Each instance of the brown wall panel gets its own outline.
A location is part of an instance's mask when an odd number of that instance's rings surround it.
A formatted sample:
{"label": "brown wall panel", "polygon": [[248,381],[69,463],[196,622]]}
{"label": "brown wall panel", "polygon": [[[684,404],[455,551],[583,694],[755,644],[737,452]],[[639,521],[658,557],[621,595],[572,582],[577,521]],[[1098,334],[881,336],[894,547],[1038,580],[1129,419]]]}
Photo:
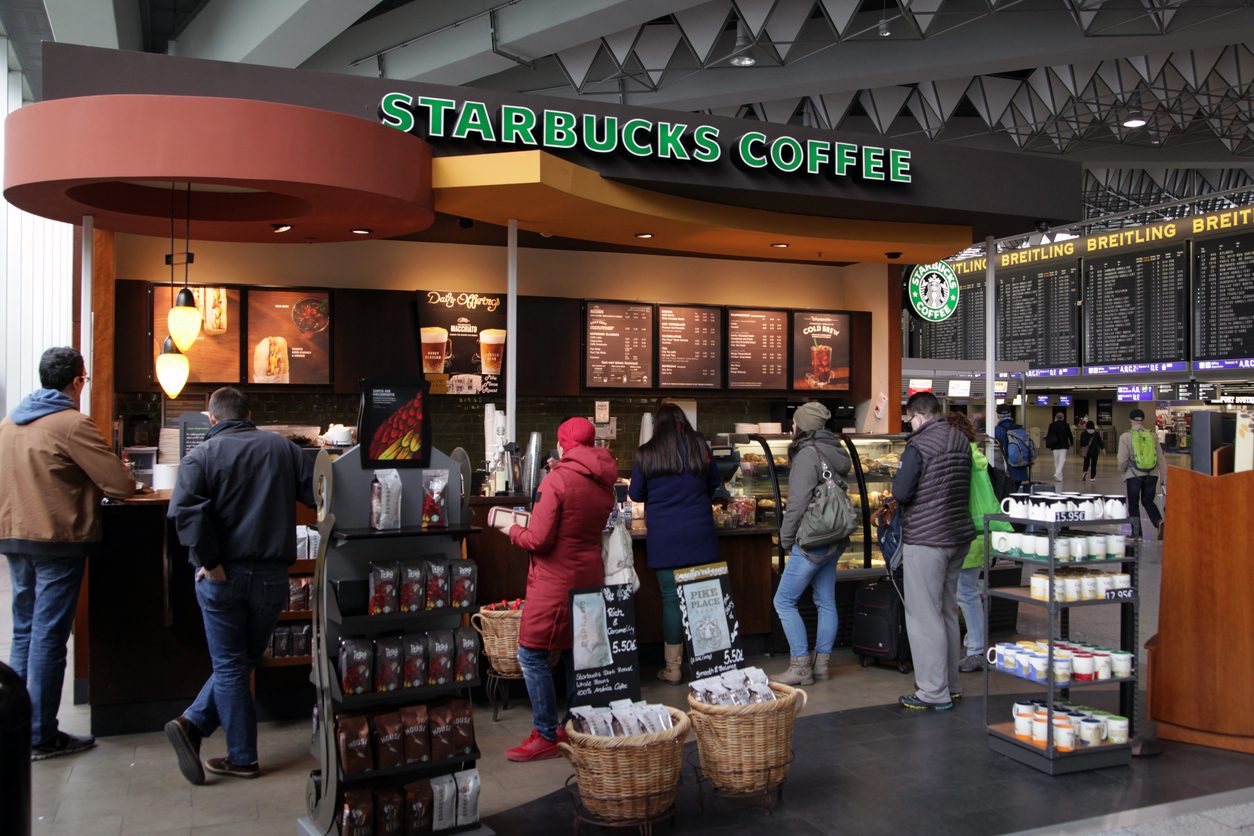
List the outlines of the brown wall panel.
{"label": "brown wall panel", "polygon": [[519,369],[518,393],[528,395],[579,395],[581,367],[580,356],[582,317],[580,300],[574,299],[539,297],[521,297],[519,301],[518,328],[520,335],[517,360]]}
{"label": "brown wall panel", "polygon": [[347,394],[357,392],[360,378],[372,376],[418,377],[422,374],[418,347],[419,337],[414,292],[336,289],[333,298],[333,341],[334,369],[332,377],[334,391]]}

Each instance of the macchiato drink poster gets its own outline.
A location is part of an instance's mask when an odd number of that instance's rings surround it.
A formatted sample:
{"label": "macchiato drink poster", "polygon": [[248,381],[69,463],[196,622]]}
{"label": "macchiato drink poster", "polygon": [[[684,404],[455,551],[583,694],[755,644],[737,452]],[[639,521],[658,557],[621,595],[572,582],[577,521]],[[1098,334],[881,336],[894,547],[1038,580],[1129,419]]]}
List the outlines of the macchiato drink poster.
{"label": "macchiato drink poster", "polygon": [[504,294],[487,294],[454,290],[419,290],[417,294],[419,329],[419,353],[424,375],[431,385],[431,394],[493,395],[503,391],[505,353],[508,336],[506,328],[506,300]]}

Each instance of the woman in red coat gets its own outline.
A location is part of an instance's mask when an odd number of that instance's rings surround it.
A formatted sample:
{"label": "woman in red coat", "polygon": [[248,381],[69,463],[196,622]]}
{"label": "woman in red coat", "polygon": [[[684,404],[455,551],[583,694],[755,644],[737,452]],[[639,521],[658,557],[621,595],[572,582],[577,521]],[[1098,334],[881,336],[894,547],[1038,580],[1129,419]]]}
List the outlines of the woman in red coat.
{"label": "woman in red coat", "polygon": [[533,710],[533,730],[526,741],[505,753],[510,761],[529,761],[558,756],[557,741],[564,736],[558,724],[555,688],[548,661],[550,651],[566,651],[568,710],[573,681],[569,660],[572,637],[569,596],[572,589],[601,587],[603,583],[602,534],[614,503],[613,485],[617,477],[617,464],[608,450],[592,446],[595,435],[594,426],[585,418],[571,418],[558,426],[558,459],[542,484],[527,528],[502,523],[499,528],[509,536],[512,544],[531,553],[519,641],[519,661]]}

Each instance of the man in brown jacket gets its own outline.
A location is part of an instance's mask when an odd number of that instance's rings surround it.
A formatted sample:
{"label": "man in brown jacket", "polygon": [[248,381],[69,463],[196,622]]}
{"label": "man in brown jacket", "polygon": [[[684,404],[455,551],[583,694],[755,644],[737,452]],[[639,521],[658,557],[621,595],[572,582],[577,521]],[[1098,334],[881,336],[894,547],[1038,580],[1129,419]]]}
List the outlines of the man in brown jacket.
{"label": "man in brown jacket", "polygon": [[82,355],[71,347],[56,347],[42,353],[39,369],[42,388],[27,396],[0,425],[0,473],[4,473],[9,487],[0,492],[0,552],[7,556],[12,583],[13,637],[10,663],[26,684],[32,703],[32,759],[41,760],[93,747],[95,738],[74,736],[59,730],[57,719],[65,670],[67,642],[75,614],[87,556],[101,539],[101,494],[120,499],[134,494],[134,477],[102,439],[93,422],[77,409],[87,379]]}

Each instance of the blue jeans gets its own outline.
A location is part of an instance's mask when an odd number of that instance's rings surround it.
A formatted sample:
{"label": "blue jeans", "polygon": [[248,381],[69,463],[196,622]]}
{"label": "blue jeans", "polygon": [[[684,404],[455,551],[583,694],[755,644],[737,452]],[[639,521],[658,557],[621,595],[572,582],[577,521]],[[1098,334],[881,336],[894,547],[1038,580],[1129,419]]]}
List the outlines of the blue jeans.
{"label": "blue jeans", "polygon": [[965,640],[965,654],[969,656],[977,654],[984,655],[986,648],[986,624],[979,579],[983,567],[974,567],[969,569],[962,569],[959,574],[956,595],[957,602],[962,612],[967,628]]}
{"label": "blue jeans", "polygon": [[[555,742],[558,722],[556,690],[548,660],[550,651],[525,647],[520,645],[518,651],[518,657],[533,712],[533,727],[547,740]],[[566,691],[566,708],[568,715],[574,692],[573,662],[570,651],[562,653],[565,671]]]}
{"label": "blue jeans", "polygon": [[59,731],[57,718],[64,681],[68,640],[75,615],[86,564],[85,556],[57,557],[22,554],[8,554],[13,597],[12,606],[13,635],[10,664],[26,685],[32,704],[32,746],[51,743]]}
{"label": "blue jeans", "polygon": [[278,563],[224,564],[228,580],[220,583],[205,578],[195,582],[196,596],[202,610],[207,642],[214,671],[185,715],[206,737],[222,726],[226,731],[227,755],[232,764],[248,767],[257,763],[257,736],[255,707],[250,687],[251,675],[269,643],[280,613],[289,595],[287,566]]}
{"label": "blue jeans", "polygon": [[844,545],[832,545],[827,552],[814,552],[814,556],[822,556],[822,562],[817,563],[807,557],[798,546],[794,545],[780,580],[773,602],[790,647],[790,655],[796,657],[808,655],[809,649],[807,631],[795,605],[807,586],[813,590],[813,598],[818,610],[818,621],[814,650],[819,653],[830,653],[836,640],[838,625],[838,616],[835,600],[836,562],[844,550]]}

